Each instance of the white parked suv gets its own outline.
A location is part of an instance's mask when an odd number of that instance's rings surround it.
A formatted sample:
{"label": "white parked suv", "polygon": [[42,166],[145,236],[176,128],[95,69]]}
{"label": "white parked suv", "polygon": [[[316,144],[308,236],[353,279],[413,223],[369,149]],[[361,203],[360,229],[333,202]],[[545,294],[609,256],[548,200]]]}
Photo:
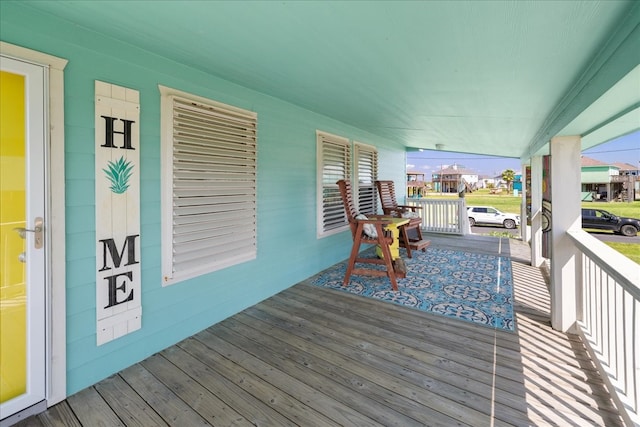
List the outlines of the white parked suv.
{"label": "white parked suv", "polygon": [[484,224],[501,225],[508,229],[515,229],[520,223],[520,216],[512,213],[504,213],[493,207],[487,206],[468,206],[467,211],[470,225],[473,226],[477,224]]}

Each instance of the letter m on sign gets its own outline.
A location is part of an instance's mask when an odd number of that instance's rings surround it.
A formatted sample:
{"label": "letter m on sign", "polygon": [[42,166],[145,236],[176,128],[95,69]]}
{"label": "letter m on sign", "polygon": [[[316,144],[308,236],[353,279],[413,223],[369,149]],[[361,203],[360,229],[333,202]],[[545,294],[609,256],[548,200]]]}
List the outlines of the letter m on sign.
{"label": "letter m on sign", "polygon": [[142,325],[140,245],[140,179],[139,175],[140,155],[139,134],[140,120],[139,91],[97,81],[95,85],[95,132],[96,242],[96,290],[97,344],[100,345],[140,329]]}

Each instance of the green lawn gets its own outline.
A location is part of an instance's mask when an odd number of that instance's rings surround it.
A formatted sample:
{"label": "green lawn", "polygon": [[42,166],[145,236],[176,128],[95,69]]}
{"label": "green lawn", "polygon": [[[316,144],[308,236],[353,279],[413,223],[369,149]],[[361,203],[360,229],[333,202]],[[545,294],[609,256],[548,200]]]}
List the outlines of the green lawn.
{"label": "green lawn", "polygon": [[[504,194],[492,195],[488,193],[488,190],[481,191],[483,190],[465,195],[467,205],[472,205],[491,206],[501,211],[518,214],[520,213],[520,206],[522,198]],[[451,195],[441,195],[438,193],[429,193],[426,198],[439,199],[443,199],[458,198],[457,194],[451,193]]]}
{"label": "green lawn", "polygon": [[[507,194],[489,194],[489,190],[480,190],[466,195],[465,196],[467,205],[481,205],[492,206],[504,212],[519,214],[522,198]],[[609,202],[583,202],[582,206],[587,207],[603,209],[616,215],[635,218],[640,218],[640,201],[635,201],[631,203]],[[634,243],[614,243],[604,242],[608,245],[637,263],[640,264],[640,244]],[[439,199],[457,198],[457,194],[441,195],[438,193],[429,193],[426,198]]]}
{"label": "green lawn", "polygon": [[635,201],[631,203],[617,202],[583,202],[582,205],[584,207],[588,207],[606,210],[616,215],[620,216],[636,218],[640,218],[640,201]]}
{"label": "green lawn", "polygon": [[610,242],[606,242],[606,244],[624,255],[636,263],[640,264],[640,245],[636,243],[624,243]]}

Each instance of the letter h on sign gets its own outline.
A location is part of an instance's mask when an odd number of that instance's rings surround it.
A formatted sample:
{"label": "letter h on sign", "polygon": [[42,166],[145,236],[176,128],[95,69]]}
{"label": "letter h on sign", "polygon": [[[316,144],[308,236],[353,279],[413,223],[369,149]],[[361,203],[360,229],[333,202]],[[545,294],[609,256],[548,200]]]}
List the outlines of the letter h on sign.
{"label": "letter h on sign", "polygon": [[[131,136],[131,128],[134,121],[105,116],[101,116],[105,121],[105,143],[100,147],[113,148],[117,148],[114,144],[114,134],[122,134],[124,138],[124,145],[119,148],[132,150],[136,149],[132,147]],[[114,123],[117,119],[124,123],[123,131],[116,131],[114,128]]]}

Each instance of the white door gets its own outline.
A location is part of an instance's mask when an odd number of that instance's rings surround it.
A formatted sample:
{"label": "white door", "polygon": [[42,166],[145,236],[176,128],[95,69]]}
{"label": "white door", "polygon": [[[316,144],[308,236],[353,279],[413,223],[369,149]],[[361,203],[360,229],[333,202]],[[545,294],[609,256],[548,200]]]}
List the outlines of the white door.
{"label": "white door", "polygon": [[43,67],[0,56],[0,338],[0,418],[6,418],[45,399],[45,323],[46,316],[45,261],[44,222],[45,214],[45,71]]}

